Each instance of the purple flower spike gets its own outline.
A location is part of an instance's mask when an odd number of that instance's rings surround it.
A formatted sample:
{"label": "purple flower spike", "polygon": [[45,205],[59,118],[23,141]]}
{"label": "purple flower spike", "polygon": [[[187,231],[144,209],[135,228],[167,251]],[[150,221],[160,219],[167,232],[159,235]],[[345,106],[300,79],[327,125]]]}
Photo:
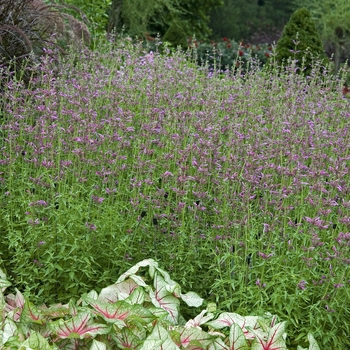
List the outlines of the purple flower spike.
{"label": "purple flower spike", "polygon": [[305,290],[306,288],[306,284],[308,283],[304,280],[301,280],[298,284],[298,286],[297,284],[298,289]]}

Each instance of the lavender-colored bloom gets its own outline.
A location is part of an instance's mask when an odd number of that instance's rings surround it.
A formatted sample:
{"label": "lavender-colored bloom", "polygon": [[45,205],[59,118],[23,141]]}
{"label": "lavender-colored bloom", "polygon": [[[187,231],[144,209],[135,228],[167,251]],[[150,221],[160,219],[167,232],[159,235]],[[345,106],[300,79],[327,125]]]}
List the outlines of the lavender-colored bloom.
{"label": "lavender-colored bloom", "polygon": [[28,224],[32,225],[33,226],[38,225],[40,222],[38,218],[37,218],[34,220],[30,219],[28,222]]}
{"label": "lavender-colored bloom", "polygon": [[262,257],[264,259],[268,259],[274,255],[275,254],[271,253],[267,255],[265,253],[259,252],[258,251],[258,256]]}
{"label": "lavender-colored bloom", "polygon": [[167,171],[163,174],[163,177],[170,177],[174,176],[171,172]]}
{"label": "lavender-colored bloom", "polygon": [[298,289],[304,290],[306,289],[306,285],[308,283],[304,280],[301,280],[298,284]]}
{"label": "lavender-colored bloom", "polygon": [[88,229],[93,231],[96,230],[96,226],[93,224],[87,222],[85,225]]}
{"label": "lavender-colored bloom", "polygon": [[335,310],[330,308],[327,304],[325,307],[327,311],[332,313],[336,311]]}
{"label": "lavender-colored bloom", "polygon": [[261,282],[259,278],[257,279],[255,284],[259,287],[261,288],[265,288],[266,287],[266,283],[262,284],[261,283]]}
{"label": "lavender-colored bloom", "polygon": [[116,188],[112,189],[106,188],[106,193],[109,194],[115,193],[117,190]]}
{"label": "lavender-colored bloom", "polygon": [[92,196],[92,198],[96,203],[101,204],[104,200],[105,198],[102,197]]}

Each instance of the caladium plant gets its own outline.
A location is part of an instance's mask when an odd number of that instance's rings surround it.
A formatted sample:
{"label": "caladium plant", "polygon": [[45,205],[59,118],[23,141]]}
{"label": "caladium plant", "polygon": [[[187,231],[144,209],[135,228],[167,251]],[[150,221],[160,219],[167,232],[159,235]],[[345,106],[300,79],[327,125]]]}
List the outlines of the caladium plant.
{"label": "caladium plant", "polygon": [[[215,320],[213,313],[203,310],[199,315],[183,324],[180,321],[180,309],[181,301],[190,306],[198,307],[202,305],[203,299],[193,292],[182,294],[180,285],[171,279],[168,273],[160,268],[152,258],[140,262],[121,275],[115,284],[101,290],[99,294],[95,291],[85,294],[76,304],[72,299],[67,305],[35,306],[16,289],[16,294],[3,295],[5,290],[11,284],[4,273],[0,270],[0,349],[81,349],[98,350],[117,349],[154,350],[173,350],[180,349],[195,350],[199,349],[218,350],[280,350],[287,349],[286,344],[285,322],[277,323],[276,318],[271,315],[267,317],[249,316],[244,317],[235,313],[222,313]],[[313,336],[309,333],[310,350],[320,350]],[[143,268],[148,268],[149,279],[142,278],[138,273]],[[298,350],[306,350],[299,347]]]}

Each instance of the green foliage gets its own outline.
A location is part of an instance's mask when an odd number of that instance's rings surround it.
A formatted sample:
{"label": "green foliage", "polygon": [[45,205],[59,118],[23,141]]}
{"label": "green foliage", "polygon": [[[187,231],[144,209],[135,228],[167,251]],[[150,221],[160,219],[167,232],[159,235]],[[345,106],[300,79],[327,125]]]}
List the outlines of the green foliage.
{"label": "green foliage", "polygon": [[188,23],[177,19],[172,21],[169,27],[162,38],[163,41],[171,43],[174,46],[181,46],[185,50],[188,46],[188,37],[190,37],[190,33],[191,33]]}
{"label": "green foliage", "polygon": [[189,33],[189,37],[195,35],[197,39],[201,40],[205,40],[209,38],[212,32],[210,25],[210,15],[209,17],[210,12],[220,7],[224,4],[224,0],[209,0],[205,1],[199,0],[179,0],[183,12],[180,16],[180,19],[187,23],[188,23],[188,27],[192,30]]}
{"label": "green foliage", "polygon": [[[293,0],[296,4],[304,6],[310,11],[311,16],[315,22],[324,44],[332,47],[332,51],[331,54],[334,55],[335,67],[335,73],[339,70],[340,64],[348,58],[350,47],[350,2],[347,0],[299,0]],[[344,60],[340,60],[342,56]]]}
{"label": "green foliage", "polygon": [[[286,322],[276,323],[276,318],[269,314],[264,317],[253,316],[243,317],[235,313],[221,313],[213,320],[214,314],[205,309],[193,319],[187,321],[180,317],[180,300],[189,306],[200,307],[204,301],[195,293],[182,294],[180,285],[171,279],[168,273],[160,268],[152,258],[138,263],[119,277],[116,283],[102,290],[100,294],[95,291],[84,294],[76,304],[73,299],[66,305],[57,304],[49,307],[34,305],[17,290],[15,295],[11,294],[4,297],[3,291],[11,284],[0,268],[0,305],[2,329],[0,331],[0,347],[8,349],[43,349],[74,348],[95,350],[100,349],[136,349],[140,350],[159,349],[179,350],[184,349],[207,349],[226,350],[230,349],[255,350],[286,350],[285,337]],[[318,349],[317,341],[309,334],[310,349]],[[148,267],[148,276],[137,274],[143,267]],[[209,328],[209,332],[201,328]]]}
{"label": "green foliage", "polygon": [[[61,10],[73,16],[79,20],[82,21],[88,20],[89,29],[94,39],[100,38],[104,36],[107,30],[108,20],[108,11],[111,4],[111,0],[94,0],[90,1],[78,0],[57,0],[56,2],[62,5],[69,5]],[[55,0],[46,0],[46,2],[51,3],[55,3]]]}
{"label": "green foliage", "polygon": [[284,29],[281,37],[277,44],[276,51],[276,60],[281,64],[291,58],[297,61],[297,65],[301,70],[304,75],[310,75],[314,61],[318,59],[325,59],[325,55],[322,42],[317,30],[308,10],[305,8],[300,8],[294,12]]}
{"label": "green foliage", "polygon": [[159,33],[163,40],[170,42],[174,46],[180,45],[187,48],[187,38],[194,35],[200,39],[207,38],[211,32],[208,25],[209,21],[209,15],[210,10],[222,4],[222,0],[212,0],[204,2],[200,0],[182,1],[184,0],[152,0],[148,1],[136,0],[129,0],[120,4],[120,20],[117,21],[117,31],[120,31],[124,26],[126,33],[133,37],[145,38],[149,34],[154,36]]}
{"label": "green foliage", "polygon": [[[221,75],[189,62],[184,54],[177,52],[164,56],[155,51],[148,53],[141,45],[133,46],[131,39],[111,43],[101,52],[85,51],[62,62],[62,69],[53,80],[51,65],[41,66],[44,81],[34,82],[31,91],[12,83],[4,93],[8,101],[4,110],[10,121],[2,126],[3,142],[1,146],[0,253],[13,285],[38,302],[67,302],[70,297],[79,298],[82,293],[116,281],[121,271],[150,256],[160,261],[187,290],[194,290],[217,304],[221,311],[260,315],[270,311],[295,325],[290,332],[293,346],[305,344],[307,333],[311,330],[326,348],[343,349],[350,341],[343,335],[349,333],[349,310],[341,306],[349,302],[348,283],[349,268],[347,232],[346,199],[340,196],[347,191],[347,173],[341,170],[346,168],[349,119],[346,113],[348,104],[337,92],[338,81],[328,76],[314,76],[308,83],[289,66],[282,75],[253,71],[243,77],[239,74]],[[322,229],[323,221],[336,223],[335,228]],[[307,282],[305,289],[299,288],[300,278]],[[313,225],[306,222],[305,217],[316,218]],[[314,234],[325,244],[315,244]],[[327,253],[332,255],[331,272]],[[219,44],[227,46],[234,43],[226,41]],[[186,308],[183,316],[193,311]],[[242,59],[249,50],[244,48]]]}
{"label": "green foliage", "polygon": [[225,36],[238,41],[244,40],[250,42],[252,35],[260,32],[266,28],[273,27],[278,29],[283,28],[288,19],[297,7],[289,1],[279,0],[266,0],[261,7],[257,0],[226,0],[224,6],[214,10],[210,14],[210,27],[213,31],[212,38],[215,40],[219,40]]}
{"label": "green foliage", "polygon": [[254,32],[258,25],[258,7],[256,1],[236,0],[226,0],[225,5],[220,8],[213,10],[210,14],[210,27],[213,31],[212,37],[215,41],[227,37],[238,41],[243,40],[247,40]]}
{"label": "green foliage", "polygon": [[157,34],[150,30],[151,25],[162,28],[166,27],[166,22],[171,18],[176,17],[182,11],[177,0],[152,0],[148,1],[136,0],[131,0],[129,1],[123,2],[121,9],[121,21],[117,30],[119,30],[124,26],[127,33],[133,37],[144,38],[147,33],[152,34]]}
{"label": "green foliage", "polygon": [[[294,0],[295,4],[305,7],[309,10],[311,17],[314,21],[323,41],[330,40],[336,41],[344,36],[350,37],[350,2],[347,0]],[[342,31],[342,35],[336,34],[340,30]]]}
{"label": "green foliage", "polygon": [[[215,68],[223,71],[228,69],[232,70],[239,68],[243,71],[256,68],[257,65],[263,66],[265,64],[272,53],[272,47],[266,44],[260,45],[253,45],[241,43],[237,43],[236,41],[223,38],[223,40],[216,42],[206,43],[195,40],[191,42],[191,46],[194,47],[198,66],[199,65],[207,64],[211,69]],[[255,64],[251,64],[254,60]]]}

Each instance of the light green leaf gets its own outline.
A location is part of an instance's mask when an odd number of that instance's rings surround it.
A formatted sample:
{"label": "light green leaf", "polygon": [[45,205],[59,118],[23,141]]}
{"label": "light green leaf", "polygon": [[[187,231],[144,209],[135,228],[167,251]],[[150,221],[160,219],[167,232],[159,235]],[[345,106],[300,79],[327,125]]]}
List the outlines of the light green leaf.
{"label": "light green leaf", "polygon": [[44,350],[48,350],[57,349],[56,347],[50,346],[50,345],[46,339],[39,333],[37,332],[33,332],[35,333],[31,333],[30,337],[24,342],[23,342],[19,348],[19,350],[39,350],[37,349]]}
{"label": "light green leaf", "polygon": [[2,343],[5,345],[9,338],[10,338],[16,334],[17,328],[16,323],[12,320],[8,318],[7,318],[3,327]]}
{"label": "light green leaf", "polygon": [[199,295],[194,292],[189,292],[185,294],[182,294],[181,292],[181,298],[188,306],[199,307],[201,306],[204,300]]}
{"label": "light green leaf", "polygon": [[119,277],[116,283],[118,283],[124,281],[126,278],[131,277],[131,276],[136,274],[142,266],[143,267],[150,266],[150,269],[158,268],[158,263],[152,259],[146,259],[136,264],[124,273]]}
{"label": "light green leaf", "polygon": [[179,348],[172,340],[168,332],[161,326],[157,323],[154,328],[151,334],[145,340],[143,345],[140,350],[179,350]]}
{"label": "light green leaf", "polygon": [[179,309],[180,301],[171,294],[170,294],[166,288],[166,284],[162,276],[156,273],[154,281],[155,291],[150,291],[150,295],[152,303],[157,307],[160,307],[168,312],[168,320],[173,324],[178,324]]}
{"label": "light green leaf", "polygon": [[195,317],[195,318],[188,321],[185,326],[186,328],[195,327],[199,327],[203,324],[204,324],[213,318],[215,316],[211,313],[210,313],[206,316],[204,316],[207,311],[208,310],[203,310],[200,314]]}
{"label": "light green leaf", "polygon": [[140,332],[136,332],[139,334],[135,334],[131,329],[127,328],[123,328],[120,332],[117,332],[114,336],[113,334],[113,338],[116,342],[118,349],[127,349],[125,348],[132,349],[137,349],[142,342],[141,338],[142,339],[144,339],[145,335],[146,334],[140,334]]}
{"label": "light green leaf", "polygon": [[9,282],[5,273],[0,269],[0,290],[3,291],[8,287],[11,286],[11,282]]}
{"label": "light green leaf", "polygon": [[249,347],[246,339],[241,327],[237,324],[233,324],[230,329],[230,333],[229,337],[230,343],[230,349],[235,350],[245,350],[249,349]]}
{"label": "light green leaf", "polygon": [[144,303],[145,299],[145,293],[143,288],[139,287],[138,286],[130,295],[130,296],[125,299],[126,302],[132,305],[139,304],[137,305],[141,305]]}
{"label": "light green leaf", "polygon": [[220,329],[225,327],[229,327],[233,324],[236,323],[240,325],[244,325],[245,321],[244,317],[240,316],[239,314],[233,313],[223,312],[225,313],[220,314],[218,318],[215,320],[208,322],[207,325],[216,329]]}
{"label": "light green leaf", "polygon": [[90,348],[90,350],[106,350],[107,348],[105,344],[101,342],[94,339]]}
{"label": "light green leaf", "polygon": [[308,333],[308,340],[310,344],[309,346],[309,350],[320,350],[320,348],[318,344],[315,339],[311,333]]}
{"label": "light green leaf", "polygon": [[213,343],[209,345],[208,350],[232,350],[224,343],[222,339],[218,338],[216,338],[213,342]]}

